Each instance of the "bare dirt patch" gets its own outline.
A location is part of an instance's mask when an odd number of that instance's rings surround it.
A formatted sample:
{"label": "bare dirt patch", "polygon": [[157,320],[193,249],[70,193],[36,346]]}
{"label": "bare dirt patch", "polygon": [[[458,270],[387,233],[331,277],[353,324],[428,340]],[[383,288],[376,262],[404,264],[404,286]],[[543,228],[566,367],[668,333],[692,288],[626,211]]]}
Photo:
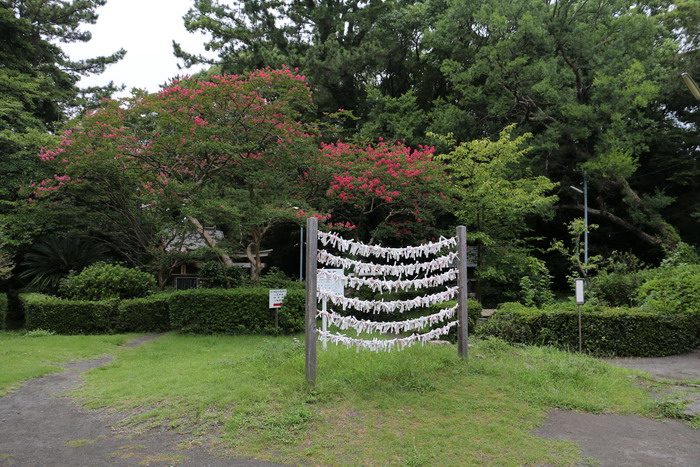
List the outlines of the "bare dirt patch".
{"label": "bare dirt patch", "polygon": [[[111,356],[100,359],[74,363],[65,365],[66,371],[52,374],[27,382],[12,393],[0,398],[0,466],[93,466],[100,465],[123,466],[150,465],[211,466],[270,466],[275,464],[246,459],[218,456],[199,446],[183,447],[184,435],[164,430],[135,435],[121,433],[114,427],[125,416],[85,409],[66,396],[69,392],[81,383],[79,377],[86,370],[109,364]],[[129,346],[139,345],[158,336],[147,336],[131,342]]]}
{"label": "bare dirt patch", "polygon": [[[533,433],[547,439],[569,440],[582,446],[583,455],[594,465],[609,466],[637,466],[641,465],[686,466],[700,466],[700,430],[694,429],[686,423],[678,420],[654,420],[635,415],[592,414],[556,409],[549,412],[548,417]],[[606,360],[611,364],[648,372],[652,378],[647,383],[657,384],[663,389],[655,395],[664,400],[681,400],[687,403],[685,415],[694,417],[700,413],[700,390],[687,380],[700,380],[700,349],[687,354],[657,358],[618,358]]]}
{"label": "bare dirt patch", "polygon": [[634,415],[591,414],[555,409],[549,412],[547,420],[532,433],[547,439],[567,440],[581,445],[584,458],[588,458],[593,465],[608,466],[697,466],[700,461],[700,430],[695,430],[683,422],[672,420],[653,420]]}

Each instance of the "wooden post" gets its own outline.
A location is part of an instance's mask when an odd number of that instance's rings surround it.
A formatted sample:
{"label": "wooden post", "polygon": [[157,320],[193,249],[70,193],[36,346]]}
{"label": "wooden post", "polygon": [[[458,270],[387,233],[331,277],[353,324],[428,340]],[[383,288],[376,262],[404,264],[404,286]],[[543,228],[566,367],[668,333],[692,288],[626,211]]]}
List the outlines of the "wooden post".
{"label": "wooden post", "polygon": [[457,242],[458,264],[459,275],[458,280],[459,291],[458,300],[458,354],[460,358],[468,358],[468,292],[467,261],[466,226],[457,226]]}
{"label": "wooden post", "polygon": [[314,386],[316,375],[317,340],[316,331],[317,299],[317,273],[318,221],[315,217],[307,219],[306,244],[306,289],[305,342],[305,363],[306,381]]}

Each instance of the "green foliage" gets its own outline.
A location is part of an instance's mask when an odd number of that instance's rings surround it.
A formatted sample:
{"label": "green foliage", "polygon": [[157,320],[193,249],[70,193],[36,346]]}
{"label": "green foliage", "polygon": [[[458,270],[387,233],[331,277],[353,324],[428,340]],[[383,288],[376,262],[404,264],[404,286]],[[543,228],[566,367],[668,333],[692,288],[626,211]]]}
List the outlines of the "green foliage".
{"label": "green foliage", "polygon": [[[169,301],[171,326],[184,332],[201,334],[224,333],[228,334],[243,333],[278,333],[274,326],[275,311],[269,308],[269,293],[267,288],[240,288],[231,290],[213,289],[200,289],[177,292],[170,296]],[[303,332],[304,328],[305,305],[305,291],[290,289],[283,305],[279,310],[279,333]]]}
{"label": "green foliage", "polygon": [[587,291],[590,301],[604,305],[615,307],[634,306],[638,305],[637,300],[638,290],[641,285],[656,273],[652,270],[646,269],[645,265],[634,254],[613,251],[609,258],[602,262],[599,272],[588,280]]}
{"label": "green foliage", "polygon": [[112,298],[125,299],[143,297],[152,291],[155,287],[155,280],[152,275],[135,268],[129,268],[114,264],[109,264],[99,262],[88,267],[76,275],[71,275],[61,283],[61,291],[69,298],[80,300],[102,300]]}
{"label": "green foliage", "polygon": [[700,253],[697,248],[682,242],[677,245],[675,249],[667,251],[665,258],[661,261],[661,266],[662,268],[679,266],[685,264],[700,264]]}
{"label": "green foliage", "polygon": [[6,321],[8,306],[8,298],[6,293],[0,293],[0,330],[6,329]]}
{"label": "green foliage", "polygon": [[170,329],[169,314],[169,295],[161,294],[147,297],[124,300],[120,301],[118,305],[116,330],[119,332],[162,332]]}
{"label": "green foliage", "polygon": [[58,144],[57,128],[64,120],[117,90],[112,83],[104,87],[81,89],[76,85],[81,77],[101,73],[106,66],[119,60],[126,53],[123,49],[109,56],[95,57],[82,60],[72,60],[61,48],[64,43],[89,42],[92,34],[84,27],[97,21],[97,10],[107,0],[75,0],[67,1],[5,0],[0,3],[0,30],[3,36],[0,45],[0,168],[0,243],[5,242],[14,257],[19,248],[34,242],[36,238],[50,234],[65,233],[77,225],[85,225],[85,216],[66,215],[65,209],[47,209],[38,214],[20,188],[28,184],[52,177],[53,171],[36,156],[40,149]]}
{"label": "green foliage", "polygon": [[691,313],[700,316],[700,264],[682,264],[675,267],[660,268],[653,278],[647,281],[639,287],[638,296],[642,309],[655,312],[674,314]]}
{"label": "green foliage", "polygon": [[[567,224],[567,229],[570,235],[571,240],[568,246],[562,240],[554,240],[550,246],[549,251],[556,251],[563,255],[570,265],[570,274],[568,277],[570,284],[577,278],[587,278],[598,268],[603,256],[598,255],[589,255],[586,263],[584,244],[583,238],[586,231],[585,219],[577,218]],[[589,224],[587,227],[589,232],[595,230],[599,227],[597,224]]]}
{"label": "green foliage", "polygon": [[20,297],[25,313],[27,329],[32,330],[40,329],[61,334],[99,334],[110,333],[114,332],[117,316],[117,308],[118,302],[114,300],[92,301],[69,300],[57,298],[39,294],[22,294]]}
{"label": "green foliage", "polygon": [[206,261],[200,264],[199,273],[200,287],[207,288],[232,288],[240,285],[244,282],[246,275],[245,271],[241,268],[235,266],[231,267],[227,267],[219,261]]}
{"label": "green foliage", "polygon": [[22,335],[24,336],[22,337],[31,338],[35,338],[53,336],[57,334],[53,331],[49,331],[41,329],[35,329],[33,330],[28,331]]}
{"label": "green foliage", "polygon": [[[680,314],[672,315],[644,312],[633,309],[593,309],[582,312],[583,351],[593,355],[608,356],[652,357],[679,354],[693,350],[700,342],[700,314]],[[552,309],[543,310],[525,307],[518,304],[506,304],[482,326],[478,328],[479,335],[497,337],[513,343],[551,346],[568,350],[578,349],[578,312],[573,309],[556,310]]]}
{"label": "green foliage", "polygon": [[[277,224],[298,222],[294,205],[305,207],[309,188],[299,178],[312,167],[316,140],[315,128],[302,121],[304,113],[313,107],[310,89],[302,76],[285,67],[275,70],[267,68],[242,75],[211,76],[201,81],[191,78],[175,79],[160,92],[149,94],[138,92],[131,98],[103,102],[100,108],[69,123],[58,143],[45,148],[39,155],[57,175],[32,186],[36,204],[47,204],[57,201],[79,201],[82,209],[106,222],[128,239],[126,251],[135,264],[155,264],[171,249],[186,250],[189,237],[205,242],[225,265],[233,265],[226,248],[233,243],[236,249],[244,247],[252,264],[251,276],[257,278],[262,268],[259,250],[266,233]],[[205,226],[215,225],[236,241],[225,242],[206,234]],[[169,265],[160,268],[159,282],[162,287]]]}
{"label": "green foliage", "polygon": [[109,249],[106,245],[78,236],[69,236],[63,237],[53,236],[34,245],[31,251],[25,255],[25,260],[21,263],[22,269],[18,277],[29,281],[28,287],[42,291],[57,292],[60,281],[66,278],[71,271],[78,273],[91,264],[108,259]]}
{"label": "green foliage", "polygon": [[[34,156],[43,145],[50,144],[53,137],[46,132],[55,130],[56,124],[74,110],[76,106],[90,99],[80,99],[81,90],[75,85],[81,76],[101,73],[108,64],[118,61],[126,53],[123,49],[110,56],[73,61],[63,52],[58,44],[63,43],[88,42],[91,38],[91,33],[84,30],[81,26],[95,23],[98,17],[95,9],[105,4],[106,0],[75,0],[68,2],[39,2],[32,0],[4,0],[0,9],[0,29],[4,32],[0,47],[0,90],[0,161],[4,169],[0,174],[0,200],[16,200],[18,186],[42,173]],[[100,98],[116,89],[111,83],[105,88],[92,88],[85,93]]]}
{"label": "green foliage", "polygon": [[454,149],[438,158],[446,162],[454,184],[454,195],[459,201],[454,213],[460,222],[468,227],[468,241],[477,247],[477,275],[482,287],[481,299],[487,301],[509,299],[514,299],[523,277],[527,275],[524,285],[531,285],[545,294],[538,295],[546,301],[548,296],[545,291],[549,290],[548,273],[543,263],[531,255],[532,248],[525,235],[529,232],[534,220],[551,218],[553,205],[558,199],[551,192],[557,185],[544,176],[536,176],[524,167],[524,162],[532,148],[528,143],[532,134],[516,136],[514,124],[502,129],[497,140],[486,138],[456,145],[451,136],[440,139]]}
{"label": "green foliage", "polygon": [[652,271],[648,270],[639,270],[641,271],[621,272],[615,272],[601,271],[588,282],[588,293],[591,300],[595,300],[603,305],[614,307],[638,306],[638,291],[641,285],[653,275]]}
{"label": "green foliage", "polygon": [[288,276],[280,269],[276,267],[271,267],[257,282],[252,285],[269,289],[305,289],[305,282],[296,281]]}
{"label": "green foliage", "polygon": [[535,176],[523,167],[523,162],[532,148],[526,144],[533,135],[527,134],[518,137],[515,133],[515,124],[502,129],[496,141],[487,138],[475,140],[455,146],[451,136],[442,139],[453,147],[452,151],[438,158],[445,161],[456,187],[456,194],[460,202],[454,211],[458,219],[468,227],[471,235],[486,244],[501,242],[505,239],[511,240],[530,230],[530,220],[536,218],[551,218],[552,208],[557,199],[551,192],[557,185],[544,176]]}
{"label": "green foliage", "polygon": [[12,272],[14,265],[10,257],[4,250],[4,245],[0,242],[0,281],[4,280],[9,278]]}
{"label": "green foliage", "polygon": [[551,289],[552,278],[544,262],[532,257],[532,263],[531,274],[528,276],[523,276],[520,281],[520,296],[524,305],[532,307],[539,307],[550,304],[555,299]]}

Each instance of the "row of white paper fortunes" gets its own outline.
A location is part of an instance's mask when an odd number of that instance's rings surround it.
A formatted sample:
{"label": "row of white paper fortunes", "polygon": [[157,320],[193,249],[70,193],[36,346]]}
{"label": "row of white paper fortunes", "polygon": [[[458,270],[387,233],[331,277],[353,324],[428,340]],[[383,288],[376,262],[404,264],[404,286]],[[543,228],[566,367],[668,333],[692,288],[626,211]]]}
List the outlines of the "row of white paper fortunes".
{"label": "row of white paper fortunes", "polygon": [[367,278],[341,275],[329,270],[320,269],[317,274],[319,278],[343,284],[345,286],[357,289],[362,286],[366,286],[374,292],[387,292],[413,289],[417,290],[422,288],[435,287],[456,279],[458,276],[458,269],[451,269],[447,271],[436,275],[418,279],[394,280],[385,280],[373,278]]}
{"label": "row of white paper fortunes", "polygon": [[317,298],[320,300],[328,300],[335,305],[340,307],[344,310],[351,308],[360,312],[365,313],[371,312],[375,314],[382,312],[390,313],[398,311],[400,313],[417,308],[425,307],[444,302],[450,300],[455,297],[459,290],[458,286],[448,288],[445,291],[434,294],[422,296],[407,300],[398,300],[386,302],[382,300],[363,300],[355,298],[351,298],[336,294],[328,290],[318,290]]}
{"label": "row of white paper fortunes", "polygon": [[440,310],[438,313],[409,320],[388,322],[381,322],[365,320],[359,320],[353,316],[342,316],[334,312],[324,311],[318,311],[317,317],[326,317],[328,324],[337,326],[342,330],[346,330],[352,328],[359,333],[384,333],[391,332],[396,334],[414,330],[419,330],[429,325],[433,325],[451,318],[455,315],[458,305],[452,307]]}
{"label": "row of white paper fortunes", "polygon": [[345,258],[334,255],[324,250],[319,250],[317,256],[318,262],[336,267],[340,267],[344,269],[352,269],[356,274],[365,275],[369,275],[376,274],[393,276],[412,275],[419,274],[423,272],[431,272],[449,267],[457,257],[457,253],[451,252],[446,255],[438,257],[430,261],[421,263],[412,263],[400,265],[384,265],[368,262],[364,262]]}
{"label": "row of white paper fortunes", "polygon": [[416,259],[422,256],[426,257],[437,253],[445,247],[456,247],[457,241],[455,237],[449,238],[440,237],[439,241],[434,243],[430,242],[426,244],[401,248],[382,247],[381,245],[367,245],[363,243],[345,239],[334,233],[318,231],[318,238],[324,246],[330,245],[343,252],[349,252],[351,255],[372,256],[388,259],[398,260],[404,258]]}
{"label": "row of white paper fortunes", "polygon": [[348,348],[354,346],[358,350],[369,350],[377,352],[382,351],[391,351],[396,347],[400,350],[413,345],[418,342],[423,343],[436,339],[447,334],[452,327],[458,323],[456,320],[450,322],[444,327],[438,328],[422,334],[414,334],[408,337],[382,340],[376,338],[369,340],[351,338],[341,334],[331,334],[329,331],[317,330],[321,342],[331,342],[337,344],[343,344]]}

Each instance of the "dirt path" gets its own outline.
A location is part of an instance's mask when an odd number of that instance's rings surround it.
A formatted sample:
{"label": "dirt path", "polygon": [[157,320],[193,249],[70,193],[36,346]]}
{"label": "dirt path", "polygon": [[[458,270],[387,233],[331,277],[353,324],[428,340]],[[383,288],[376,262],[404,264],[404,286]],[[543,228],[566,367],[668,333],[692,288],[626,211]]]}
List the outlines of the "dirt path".
{"label": "dirt path", "polygon": [[[139,465],[222,466],[270,466],[274,464],[245,459],[216,457],[198,446],[184,450],[177,447],[184,437],[172,432],[156,432],[135,436],[122,435],[112,427],[120,420],[119,415],[107,415],[99,411],[88,411],[64,396],[81,382],[79,377],[83,372],[110,363],[111,357],[65,365],[66,371],[52,374],[27,382],[16,391],[0,398],[0,466],[132,466]],[[139,345],[156,336],[147,336],[126,344],[131,347]]]}
{"label": "dirt path", "polygon": [[[553,409],[540,427],[532,433],[544,438],[568,440],[581,445],[583,454],[593,465],[610,466],[700,466],[700,430],[693,429],[686,423],[674,420],[653,420],[638,416],[628,416],[605,414],[593,414]],[[700,349],[688,354],[659,358],[621,358],[607,360],[612,364],[641,370],[650,373],[653,378],[660,380],[700,380]],[[658,396],[690,400],[686,414],[693,415],[700,413],[700,390],[689,392],[686,386],[669,385],[669,389]]]}

